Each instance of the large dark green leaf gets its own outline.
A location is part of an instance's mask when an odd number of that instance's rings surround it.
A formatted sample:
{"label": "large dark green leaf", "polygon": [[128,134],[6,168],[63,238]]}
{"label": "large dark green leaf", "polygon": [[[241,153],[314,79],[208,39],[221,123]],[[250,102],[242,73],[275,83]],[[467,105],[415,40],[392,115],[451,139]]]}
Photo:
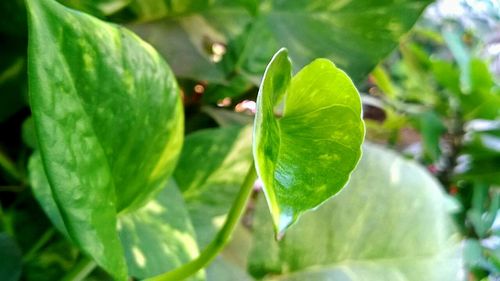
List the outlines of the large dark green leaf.
{"label": "large dark green leaf", "polygon": [[17,281],[21,275],[22,263],[21,259],[22,255],[20,250],[16,242],[10,237],[5,233],[0,233],[0,280],[7,281]]}
{"label": "large dark green leaf", "polygon": [[[254,157],[258,173],[261,179],[277,233],[281,233],[294,222],[303,212],[315,208],[342,189],[361,156],[361,146],[364,136],[364,126],[361,116],[361,103],[359,94],[348,76],[331,62],[325,59],[317,59],[303,69],[292,79],[291,72],[291,64],[286,50],[282,49],[273,58],[264,75],[257,100],[257,110],[254,128]],[[282,113],[275,111],[281,104],[284,108]]]}
{"label": "large dark green leaf", "polygon": [[50,188],[40,155],[37,151],[30,158],[28,163],[29,179],[34,195],[40,204],[41,207],[47,215],[53,224],[63,235],[69,239],[71,239],[67,231],[64,221],[58,208],[53,193],[52,189]]}
{"label": "large dark green leaf", "polygon": [[141,206],[164,186],[175,165],[182,141],[182,109],[175,80],[167,65],[152,48],[126,29],[107,24],[92,17],[66,8],[51,0],[29,1],[29,80],[31,103],[43,166],[56,203],[69,235],[75,243],[89,254],[104,268],[116,278],[125,280],[126,268],[116,228],[116,214],[120,211]]}
{"label": "large dark green leaf", "polygon": [[[181,14],[185,16],[166,21],[160,21],[142,26],[140,30],[153,45],[160,46],[163,54],[175,61],[183,72],[178,72],[191,78],[206,79],[208,74],[198,75],[211,64],[220,74],[221,66],[209,61],[211,43],[216,42],[227,44],[227,51],[222,64],[227,73],[242,72],[253,77],[260,77],[273,53],[282,46],[287,47],[295,64],[295,69],[298,70],[317,57],[325,57],[334,61],[351,76],[354,81],[358,82],[366,76],[372,68],[394,48],[399,40],[413,25],[430,0],[389,0],[379,1],[363,0],[351,1],[302,0],[293,2],[278,0],[265,1],[255,0],[241,0],[235,1],[219,0],[207,2],[202,1],[184,1]],[[192,41],[182,39],[188,44],[183,46],[188,49],[196,48],[196,61],[191,57],[184,55],[176,57],[171,54],[186,52],[178,44],[165,39],[173,29]],[[170,9],[160,8],[153,9],[154,4],[168,7],[167,3],[176,1],[160,1],[150,0],[140,4],[155,12],[147,18],[148,12],[144,16],[148,19],[171,15]],[[191,63],[189,67],[183,66],[182,61]]]}
{"label": "large dark green leaf", "polygon": [[406,160],[387,150],[371,145],[365,145],[363,157],[348,186],[334,199],[329,201],[313,212],[305,214],[298,225],[291,228],[281,242],[277,242],[271,237],[273,230],[265,207],[258,209],[254,226],[255,231],[249,265],[250,271],[255,277],[268,276],[270,280],[299,280],[394,281],[398,280],[419,281],[454,281],[461,280],[461,261],[457,235],[451,223],[447,198],[438,182],[421,167],[410,161]]}
{"label": "large dark green leaf", "polygon": [[187,137],[176,169],[174,173],[174,177],[182,192],[196,231],[198,240],[201,248],[207,245],[212,239],[224,221],[225,216],[229,210],[237,194],[252,161],[251,151],[252,131],[250,127],[239,127],[234,126],[225,128],[211,129],[197,132]]}
{"label": "large dark green leaf", "polygon": [[[261,42],[274,46],[267,51],[275,50],[281,46],[285,46],[289,49],[291,57],[295,63],[296,69],[300,69],[316,57],[324,57],[333,60],[352,77],[353,81],[359,81],[385,56],[395,47],[400,38],[414,23],[424,8],[431,1],[425,0],[412,0],[398,1],[394,0],[376,1],[367,0],[361,1],[348,1],[302,0],[293,2],[278,0],[261,2],[259,15],[254,23],[250,32],[259,33],[253,39],[248,41],[249,47]],[[248,64],[254,61],[261,61],[263,53],[257,52],[262,50],[251,48],[239,60],[246,61],[244,65],[248,70]],[[270,57],[271,53],[266,53],[266,57]],[[261,65],[261,70],[266,65]],[[266,32],[260,32],[263,28]]]}

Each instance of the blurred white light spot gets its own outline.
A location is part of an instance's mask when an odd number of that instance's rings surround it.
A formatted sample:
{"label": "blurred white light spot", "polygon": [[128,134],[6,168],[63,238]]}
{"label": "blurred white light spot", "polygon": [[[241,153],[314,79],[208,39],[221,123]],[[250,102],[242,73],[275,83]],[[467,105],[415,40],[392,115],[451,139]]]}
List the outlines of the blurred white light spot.
{"label": "blurred white light spot", "polygon": [[223,99],[218,101],[217,104],[217,106],[222,107],[226,107],[230,105],[231,105],[232,100],[230,99],[232,98],[227,97]]}
{"label": "blurred white light spot", "polygon": [[483,135],[481,138],[484,146],[491,150],[498,152],[500,152],[500,138],[489,135]]}
{"label": "blurred white light spot", "polygon": [[150,201],[147,205],[146,207],[147,209],[148,210],[155,214],[159,214],[163,212],[164,211],[164,207],[160,205],[157,201]]}
{"label": "blurred white light spot", "polygon": [[132,250],[133,255],[136,262],[139,267],[144,267],[146,263],[146,259],[144,255],[140,249],[136,247],[133,247]]}
{"label": "blurred white light spot", "polygon": [[394,184],[399,183],[400,180],[400,176],[399,165],[402,164],[397,161],[394,161],[391,166],[390,169],[390,182]]}
{"label": "blurred white light spot", "polygon": [[248,111],[252,113],[255,113],[256,111],[256,103],[253,101],[249,100],[245,100],[236,105],[235,110],[237,112],[241,112]]}
{"label": "blurred white light spot", "polygon": [[198,94],[203,94],[205,90],[205,87],[203,86],[204,85],[198,84],[194,87],[194,92]]}
{"label": "blurred white light spot", "polygon": [[224,44],[216,42],[217,43],[213,43],[211,47],[212,54],[211,56],[211,60],[216,63],[221,61],[223,56],[226,52],[226,47]]}
{"label": "blurred white light spot", "polygon": [[485,120],[481,119],[477,119],[469,122],[465,125],[465,130],[468,131],[484,131],[495,130],[500,129],[500,123],[499,121]]}

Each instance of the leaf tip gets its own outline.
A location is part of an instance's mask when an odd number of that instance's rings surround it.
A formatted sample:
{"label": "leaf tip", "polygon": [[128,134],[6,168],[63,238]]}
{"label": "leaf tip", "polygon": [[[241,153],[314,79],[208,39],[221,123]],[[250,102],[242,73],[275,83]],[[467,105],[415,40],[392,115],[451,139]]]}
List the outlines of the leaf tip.
{"label": "leaf tip", "polygon": [[275,227],[276,240],[280,241],[284,236],[289,227],[296,222],[298,218],[297,214],[290,210],[291,211],[288,211],[280,212],[278,219],[274,221]]}

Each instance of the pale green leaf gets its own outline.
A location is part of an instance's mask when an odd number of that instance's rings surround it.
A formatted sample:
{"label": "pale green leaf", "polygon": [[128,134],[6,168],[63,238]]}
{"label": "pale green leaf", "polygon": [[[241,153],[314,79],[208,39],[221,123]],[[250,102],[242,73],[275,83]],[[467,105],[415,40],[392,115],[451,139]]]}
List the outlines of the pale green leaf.
{"label": "pale green leaf", "polygon": [[[364,124],[361,118],[361,103],[359,94],[348,76],[331,62],[325,59],[317,59],[303,69],[292,79],[291,74],[291,64],[286,50],[282,49],[273,58],[264,75],[257,99],[257,110],[254,127],[254,157],[258,173],[263,183],[264,189],[277,234],[282,234],[304,212],[317,207],[326,200],[340,191],[347,182],[352,171],[361,157],[361,146],[364,136]],[[282,113],[276,111],[280,104],[284,108]]]}
{"label": "pale green leaf", "polygon": [[[198,248],[192,224],[181,194],[173,180],[171,180],[166,188],[161,191],[156,198],[137,211],[120,217],[119,222],[119,233],[124,248],[130,275],[142,279],[151,277],[176,268],[199,256]],[[203,271],[188,280],[203,280]]]}
{"label": "pale green leaf", "polygon": [[253,249],[250,256],[249,267],[251,273],[257,277],[267,276],[271,280],[297,280],[400,281],[456,281],[462,278],[461,251],[458,241],[458,236],[452,224],[446,201],[446,196],[438,182],[423,168],[412,162],[404,159],[393,152],[373,145],[365,145],[362,159],[346,188],[334,199],[330,200],[313,212],[309,212],[302,217],[300,223],[290,229],[281,242],[276,242],[272,237],[273,229],[263,203],[258,209],[254,225]]}

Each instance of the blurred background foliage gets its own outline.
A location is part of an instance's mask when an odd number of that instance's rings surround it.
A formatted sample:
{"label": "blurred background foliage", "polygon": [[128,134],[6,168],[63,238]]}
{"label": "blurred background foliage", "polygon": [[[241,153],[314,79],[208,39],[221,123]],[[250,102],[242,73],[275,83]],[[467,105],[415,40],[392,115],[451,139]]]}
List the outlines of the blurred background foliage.
{"label": "blurred background foliage", "polygon": [[[186,203],[201,249],[212,238],[231,202],[249,164],[251,133],[248,128],[235,127],[251,124],[259,80],[272,54],[281,46],[288,47],[295,66],[300,68],[316,57],[328,57],[351,76],[362,94],[368,141],[385,146],[421,163],[431,175],[441,183],[435,187],[447,193],[444,199],[433,201],[421,189],[408,194],[394,191],[394,198],[372,193],[377,199],[404,202],[396,210],[402,210],[411,203],[409,197],[424,198],[453,211],[455,224],[463,240],[462,247],[464,272],[460,278],[468,280],[500,280],[500,270],[500,2],[493,0],[438,1],[427,6],[430,1],[332,1],[313,1],[317,6],[306,1],[204,0],[61,0],[64,4],[106,20],[126,25],[158,50],[174,70],[181,88],[186,118],[187,139],[179,165],[174,175]],[[0,280],[55,280],[79,264],[81,253],[52,226],[33,195],[27,175],[27,160],[36,144],[28,103],[26,63],[27,30],[25,9],[23,0],[0,1],[0,261]],[[344,278],[342,269],[334,268],[317,275],[300,275],[305,267],[345,259],[332,253],[324,253],[324,259],[294,260],[286,257],[305,254],[301,248],[289,248],[293,240],[310,234],[300,234],[309,225],[314,226],[325,215],[323,211],[304,219],[304,227],[295,229],[282,247],[264,238],[255,238],[259,243],[251,243],[253,232],[258,237],[269,230],[256,224],[263,215],[258,206],[262,201],[256,192],[241,228],[236,234],[234,241],[207,272],[208,280],[243,280],[296,272],[279,280],[322,280],[320,275]],[[394,159],[377,165],[388,171],[399,158],[374,151],[365,154],[381,153],[381,157],[370,156],[362,166],[372,170],[357,173],[371,175],[378,159]],[[430,213],[426,211],[419,218],[422,224],[415,224],[414,228],[443,234],[442,226],[428,226]],[[378,219],[380,223],[391,216],[390,207],[378,206],[372,217],[359,220],[366,223]],[[344,211],[350,219],[351,211],[340,202],[336,205],[328,203],[324,208]],[[97,269],[86,279],[101,280],[109,277]],[[330,240],[327,232],[322,239],[336,250],[337,238]],[[355,194],[345,192],[337,199],[356,200]],[[331,223],[333,228],[347,224],[337,216]],[[378,254],[389,247],[382,241],[374,247]],[[426,6],[425,12],[411,31],[406,33]],[[351,189],[363,191],[354,177]],[[418,249],[409,248],[401,253],[418,254]],[[424,272],[428,265],[421,264],[415,272]],[[404,266],[395,265],[401,271],[409,270]],[[317,17],[324,10],[328,16]],[[356,238],[367,232],[352,234]]]}

